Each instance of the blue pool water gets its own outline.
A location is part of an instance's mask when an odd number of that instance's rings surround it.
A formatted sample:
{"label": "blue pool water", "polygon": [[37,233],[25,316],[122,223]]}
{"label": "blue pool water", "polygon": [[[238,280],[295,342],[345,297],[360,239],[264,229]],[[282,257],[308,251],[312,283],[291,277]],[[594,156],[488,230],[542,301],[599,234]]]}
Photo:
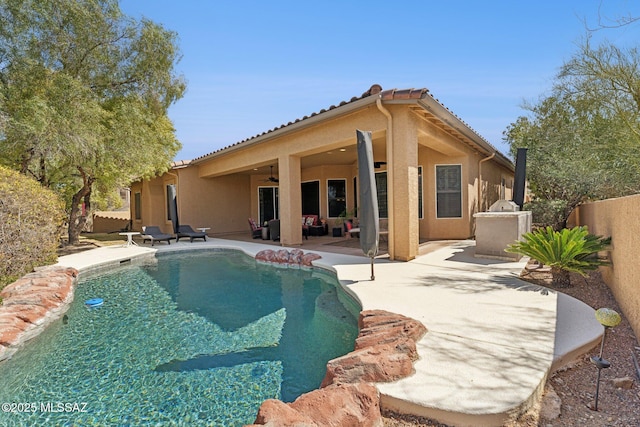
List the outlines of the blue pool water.
{"label": "blue pool water", "polygon": [[[60,425],[132,425],[181,425],[240,426],[254,421],[257,410],[263,400],[274,397],[290,402],[301,394],[318,387],[324,375],[327,361],[352,350],[357,331],[358,305],[340,290],[335,277],[319,270],[291,270],[260,265],[242,253],[231,251],[207,251],[159,256],[157,263],[140,267],[124,267],[108,274],[83,278],[76,289],[75,299],[65,317],[51,326],[8,361],[0,365],[0,403],[14,403],[15,412],[0,412],[0,426]],[[90,310],[82,303],[91,298],[103,298],[104,305]]]}

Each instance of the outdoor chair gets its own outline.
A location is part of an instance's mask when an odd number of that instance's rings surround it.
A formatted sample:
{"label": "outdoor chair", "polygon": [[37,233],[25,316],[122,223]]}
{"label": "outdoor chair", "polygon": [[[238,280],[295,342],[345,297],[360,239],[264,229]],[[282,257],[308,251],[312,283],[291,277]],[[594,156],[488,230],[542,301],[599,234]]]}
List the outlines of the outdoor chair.
{"label": "outdoor chair", "polygon": [[273,219],[268,222],[269,231],[270,237],[273,241],[279,241],[280,239],[280,220],[278,219]]}
{"label": "outdoor chair", "polygon": [[203,231],[194,231],[190,225],[178,225],[178,229],[176,235],[176,242],[178,242],[181,237],[188,237],[191,243],[195,238],[201,238],[206,242],[206,233]]}
{"label": "outdoor chair", "polygon": [[143,228],[143,232],[141,235],[144,244],[147,240],[151,240],[152,247],[156,241],[165,241],[169,244],[173,236],[169,234],[163,233],[158,226],[147,226]]}
{"label": "outdoor chair", "polygon": [[254,219],[250,218],[249,217],[248,221],[251,228],[252,236],[253,239],[260,238],[262,237],[262,231],[263,227],[259,227],[256,223]]}

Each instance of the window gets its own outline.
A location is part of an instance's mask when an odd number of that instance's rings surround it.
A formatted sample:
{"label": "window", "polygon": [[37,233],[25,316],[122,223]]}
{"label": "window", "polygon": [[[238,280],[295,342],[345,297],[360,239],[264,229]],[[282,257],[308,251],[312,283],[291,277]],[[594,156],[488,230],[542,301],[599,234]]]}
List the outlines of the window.
{"label": "window", "polygon": [[279,218],[279,214],[278,207],[279,209],[278,194],[278,187],[259,187],[259,221],[261,226],[266,221]]}
{"label": "window", "polygon": [[141,193],[137,191],[134,195],[134,216],[136,220],[141,220]]}
{"label": "window", "polygon": [[462,218],[462,188],[461,165],[436,165],[436,194],[437,192],[436,204],[437,218]]}
{"label": "window", "polygon": [[317,215],[320,217],[320,181],[301,182],[302,200],[302,215]]}
{"label": "window", "polygon": [[379,214],[379,218],[388,218],[388,212],[387,189],[387,172],[385,171],[383,172],[376,172],[375,175],[376,185],[378,204]]}
{"label": "window", "polygon": [[339,180],[328,180],[327,191],[328,213],[328,217],[338,217],[342,212],[346,210],[346,180],[341,179]]}
{"label": "window", "polygon": [[422,166],[418,166],[418,216],[419,220],[424,218],[423,213],[423,170]]}

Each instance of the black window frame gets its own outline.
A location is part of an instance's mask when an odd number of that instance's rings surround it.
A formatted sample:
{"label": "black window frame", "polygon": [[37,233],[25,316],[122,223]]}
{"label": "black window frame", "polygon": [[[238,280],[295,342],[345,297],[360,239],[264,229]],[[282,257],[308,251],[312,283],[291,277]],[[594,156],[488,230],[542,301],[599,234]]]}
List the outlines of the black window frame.
{"label": "black window frame", "polygon": [[[338,178],[334,179],[327,179],[327,218],[337,218],[346,210],[347,204],[346,192],[347,188],[347,180],[343,178]],[[340,183],[342,188],[333,189],[337,183]]]}

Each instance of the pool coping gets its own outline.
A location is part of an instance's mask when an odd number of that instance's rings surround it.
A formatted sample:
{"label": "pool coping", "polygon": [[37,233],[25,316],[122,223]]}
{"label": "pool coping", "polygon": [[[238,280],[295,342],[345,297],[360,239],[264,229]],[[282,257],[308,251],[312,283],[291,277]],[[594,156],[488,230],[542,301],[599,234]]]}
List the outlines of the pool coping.
{"label": "pool coping", "polygon": [[[594,310],[575,298],[518,280],[526,261],[512,262],[474,258],[473,254],[475,242],[468,240],[441,244],[434,250],[408,262],[396,262],[378,258],[375,263],[376,281],[370,281],[370,261],[366,257],[307,250],[323,256],[312,265],[334,272],[345,291],[359,303],[363,310],[381,309],[411,317],[423,323],[429,331],[418,343],[419,360],[415,364],[415,375],[392,383],[376,383],[381,395],[381,407],[394,411],[431,418],[451,425],[498,426],[526,411],[539,400],[548,375],[597,345],[604,329],[595,319]],[[190,251],[205,249],[237,249],[253,257],[261,250],[275,248],[271,245],[215,238],[204,242],[178,242],[170,245],[117,247],[109,246],[61,257],[57,265],[77,268],[81,274],[130,263],[147,262],[158,252]]]}

